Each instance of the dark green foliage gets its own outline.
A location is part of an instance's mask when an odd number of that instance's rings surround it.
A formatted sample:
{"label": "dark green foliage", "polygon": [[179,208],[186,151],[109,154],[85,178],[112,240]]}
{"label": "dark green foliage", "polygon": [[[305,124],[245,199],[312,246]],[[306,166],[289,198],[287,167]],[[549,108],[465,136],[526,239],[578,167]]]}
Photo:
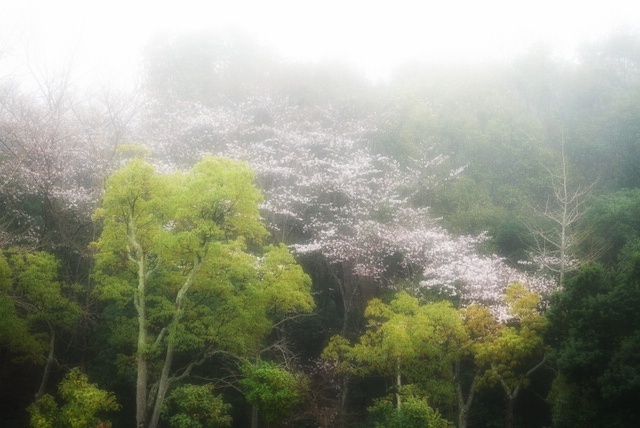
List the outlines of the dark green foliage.
{"label": "dark green foliage", "polygon": [[554,379],[548,400],[553,409],[553,414],[552,419],[554,426],[558,428],[581,427],[594,427],[595,419],[598,412],[598,402],[593,390],[588,385],[584,386],[569,382],[562,374]]}
{"label": "dark green foliage", "polygon": [[288,371],[272,363],[264,362],[259,362],[255,364],[246,364],[243,370],[244,378],[240,382],[244,390],[247,401],[258,408],[266,420],[271,422],[283,419],[296,406],[301,403],[306,385],[306,381],[303,376]]}
{"label": "dark green foliage", "polygon": [[[554,348],[553,357],[562,375],[561,379],[556,380],[551,400],[554,406],[554,419],[565,420],[574,408],[585,402],[592,402],[591,409],[595,409],[594,426],[634,426],[640,421],[640,409],[636,406],[640,395],[640,359],[638,352],[640,345],[640,254],[635,254],[617,273],[606,270],[598,266],[585,267],[567,283],[566,289],[555,296],[548,314],[550,329],[548,340]],[[562,426],[587,426],[578,424]]]}
{"label": "dark green foliage", "polygon": [[525,260],[529,257],[527,253],[532,243],[530,234],[525,224],[514,217],[508,217],[492,230],[492,242],[497,253],[514,263],[520,260]]}
{"label": "dark green foliage", "polygon": [[592,231],[590,242],[601,243],[605,245],[606,251],[601,261],[609,266],[614,266],[632,253],[640,251],[640,215],[640,188],[627,189],[601,195],[594,202],[585,215],[585,223],[590,225]]}

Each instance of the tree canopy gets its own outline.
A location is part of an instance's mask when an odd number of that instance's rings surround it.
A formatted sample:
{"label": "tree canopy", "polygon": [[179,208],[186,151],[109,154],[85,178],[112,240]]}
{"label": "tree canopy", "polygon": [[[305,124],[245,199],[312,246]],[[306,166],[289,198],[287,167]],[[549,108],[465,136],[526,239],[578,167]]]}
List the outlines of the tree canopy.
{"label": "tree canopy", "polygon": [[[638,417],[638,255],[640,251],[639,140],[640,74],[637,36],[625,33],[589,45],[569,62],[539,47],[507,62],[469,66],[464,64],[415,64],[400,68],[385,82],[371,83],[335,62],[290,63],[241,36],[195,33],[188,35],[157,35],[146,48],[139,86],[122,90],[108,84],[87,88],[74,81],[71,64],[57,73],[31,68],[33,85],[23,84],[17,75],[0,76],[0,418],[7,427],[32,425],[113,422],[114,426],[236,426],[363,427],[386,426],[636,426]],[[92,400],[97,397],[112,411],[103,415]]]}

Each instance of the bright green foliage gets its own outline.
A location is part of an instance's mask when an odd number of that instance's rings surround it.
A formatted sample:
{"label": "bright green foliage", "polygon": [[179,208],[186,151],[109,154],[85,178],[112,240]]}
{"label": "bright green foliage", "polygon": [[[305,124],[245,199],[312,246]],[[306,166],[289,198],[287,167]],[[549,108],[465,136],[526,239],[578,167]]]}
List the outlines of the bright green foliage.
{"label": "bright green foliage", "polygon": [[[372,372],[395,377],[397,389],[406,381],[418,384],[436,401],[453,401],[452,370],[457,351],[465,339],[465,332],[459,312],[448,302],[443,301],[421,305],[417,299],[404,292],[399,292],[388,305],[377,299],[372,299],[364,313],[369,320],[367,330],[360,338],[358,343],[349,349],[347,355],[354,364],[359,365],[361,374]],[[332,344],[335,351],[340,351],[339,340],[334,340]]]}
{"label": "bright green foliage", "polygon": [[539,311],[540,296],[527,290],[522,284],[516,283],[508,287],[504,299],[509,305],[508,313],[515,319],[500,329],[496,337],[478,347],[475,360],[481,365],[486,364],[490,367],[483,376],[483,382],[490,385],[501,384],[508,394],[516,394],[523,387],[528,385],[531,369],[544,359],[545,347],[543,340],[543,334],[547,325],[546,319]]}
{"label": "bright green foliage", "polygon": [[62,283],[58,281],[59,262],[53,255],[42,252],[24,254],[16,253],[9,256],[9,263],[13,269],[16,298],[23,301],[18,306],[24,306],[28,315],[28,319],[32,324],[41,323],[71,327],[79,314],[79,306],[63,295]]}
{"label": "bright green foliage", "polygon": [[[157,420],[164,395],[169,389],[173,377],[172,360],[178,357],[194,362],[208,353],[223,350],[239,356],[255,355],[272,329],[274,323],[290,313],[311,311],[313,307],[309,279],[285,246],[261,246],[267,233],[257,209],[262,195],[253,185],[253,175],[246,165],[226,159],[207,157],[188,171],[165,175],[157,173],[152,166],[139,159],[134,160],[108,178],[102,206],[95,214],[103,220],[103,230],[96,244],[96,275],[101,296],[119,306],[124,314],[135,311],[135,322],[129,322],[126,316],[119,317],[113,327],[119,338],[130,337],[128,353],[135,350],[137,370],[138,423],[145,423],[146,398],[155,379],[148,376],[151,364],[159,364],[162,375],[157,379],[159,389],[152,417]],[[126,334],[137,324],[137,334]]]}
{"label": "bright green foliage", "polygon": [[498,336],[503,326],[494,316],[488,308],[480,305],[473,304],[460,309],[460,313],[466,333],[465,340],[457,353],[458,358],[454,365],[455,388],[458,405],[458,428],[464,428],[468,426],[471,410],[481,379],[487,368],[487,362],[477,360],[477,356],[489,342],[494,341]]}
{"label": "bright green foliage", "polygon": [[167,422],[171,428],[222,428],[230,426],[232,421],[229,411],[231,410],[231,406],[223,401],[221,396],[214,394],[212,385],[183,385],[173,390],[167,399],[162,410],[163,417]]}
{"label": "bright green foliage", "polygon": [[464,332],[461,319],[450,303],[443,301],[421,305],[417,299],[404,292],[399,292],[389,305],[378,299],[372,299],[364,314],[369,320],[367,332],[360,338],[359,344],[354,346],[352,355],[358,360],[367,363],[371,369],[382,372],[395,373],[398,358],[409,367],[414,366],[416,359],[425,360],[440,360],[464,338]]}
{"label": "bright green foliage", "polygon": [[[17,360],[30,361],[38,363],[43,362],[45,349],[46,351],[45,343],[36,336],[31,334],[27,321],[18,314],[11,298],[3,294],[0,297],[0,313],[3,315],[0,318],[0,346],[13,354]],[[0,263],[4,260],[0,258]]]}
{"label": "bright green foliage", "polygon": [[330,339],[327,345],[323,350],[321,356],[323,359],[332,361],[337,364],[337,372],[344,374],[356,373],[357,369],[350,358],[352,346],[349,340],[339,335],[333,335]]}
{"label": "bright green foliage", "polygon": [[29,253],[9,252],[6,257],[0,254],[0,310],[2,314],[0,318],[0,346],[5,347],[14,354],[16,359],[40,364],[44,362],[51,336],[57,328],[72,328],[80,313],[80,307],[73,301],[64,295],[62,282],[58,281],[59,262],[53,255],[43,252]]}
{"label": "bright green foliage", "polygon": [[542,337],[547,327],[547,320],[539,311],[540,296],[526,289],[522,284],[514,283],[508,287],[504,299],[509,306],[508,313],[512,318],[505,326],[498,330],[494,338],[483,343],[476,348],[475,360],[478,367],[487,366],[480,379],[480,385],[500,385],[505,393],[506,403],[505,426],[509,428],[514,427],[514,403],[521,390],[529,385],[531,375],[543,366],[546,359],[546,347]]}
{"label": "bright green foliage", "polygon": [[120,409],[113,394],[100,389],[94,384],[89,383],[87,376],[81,373],[79,369],[75,368],[68,373],[61,382],[58,389],[60,397],[65,404],[59,407],[54,398],[47,394],[30,406],[28,410],[31,417],[30,427],[35,428],[92,428],[104,421],[99,415],[104,412],[115,411]]}
{"label": "bright green foliage", "polygon": [[428,401],[425,397],[407,392],[403,391],[401,394],[403,406],[399,409],[396,408],[392,396],[376,400],[374,404],[368,410],[375,422],[375,428],[452,428],[454,425],[442,417],[438,411],[429,406]]}
{"label": "bright green foliage", "polygon": [[473,304],[460,309],[460,310],[467,336],[468,341],[465,345],[464,351],[469,351],[470,355],[475,355],[485,345],[496,338],[504,324],[499,323],[488,308],[477,304]]}
{"label": "bright green foliage", "polygon": [[[189,172],[170,175],[158,175],[151,166],[137,159],[109,178],[102,208],[97,213],[104,221],[104,228],[97,245],[97,272],[102,296],[121,305],[128,305],[137,297],[137,266],[126,256],[132,249],[130,233],[134,230],[145,260],[149,282],[146,291],[150,332],[158,332],[173,317],[177,295],[184,299],[180,309],[180,323],[173,326],[181,333],[174,336],[179,350],[197,349],[213,341],[223,348],[237,352],[252,351],[270,330],[272,321],[291,311],[310,311],[314,302],[309,293],[310,281],[284,246],[256,247],[266,233],[258,212],[259,193],[253,185],[253,176],[244,165],[224,159],[206,158]],[[189,286],[185,286],[191,275]]]}
{"label": "bright green foliage", "polygon": [[301,403],[307,383],[303,376],[288,371],[274,364],[266,362],[259,362],[255,364],[247,364],[243,369],[244,378],[240,382],[244,390],[247,401],[258,408],[267,421],[273,422],[284,417],[296,406]]}

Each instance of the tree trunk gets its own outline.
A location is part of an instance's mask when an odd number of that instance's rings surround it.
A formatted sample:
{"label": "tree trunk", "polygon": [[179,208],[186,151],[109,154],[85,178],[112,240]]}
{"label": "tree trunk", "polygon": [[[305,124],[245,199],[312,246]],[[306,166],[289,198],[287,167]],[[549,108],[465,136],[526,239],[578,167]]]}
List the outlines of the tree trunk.
{"label": "tree trunk", "polygon": [[174,335],[170,334],[164,363],[160,379],[158,383],[158,390],[156,395],[150,422],[147,428],[156,428],[158,425],[160,416],[160,412],[170,384],[169,376],[174,354],[174,348],[173,343]]}
{"label": "tree trunk", "polygon": [[397,358],[396,377],[396,401],[398,413],[401,409],[401,399],[400,390],[402,385],[401,378],[400,357]]}
{"label": "tree trunk", "polygon": [[134,305],[136,309],[138,318],[138,336],[136,354],[137,373],[136,386],[136,424],[137,428],[146,428],[148,375],[147,338],[148,335],[146,321],[146,263],[144,253],[136,238],[135,228],[132,227],[129,237],[129,241],[133,248],[129,250],[129,258],[138,265],[138,285],[134,299]]}
{"label": "tree trunk", "polygon": [[36,401],[42,397],[45,394],[52,367],[54,361],[55,351],[55,337],[56,339],[55,331],[51,330],[50,347],[45,366],[40,386],[35,396]]}
{"label": "tree trunk", "polygon": [[[144,295],[137,297],[138,303],[138,330],[137,353],[136,359],[137,365],[136,394],[136,423],[138,428],[145,428],[147,408],[147,395],[148,373],[147,348],[146,310],[144,300]],[[144,279],[140,280],[143,284]],[[144,290],[144,285],[141,286]]]}
{"label": "tree trunk", "polygon": [[458,428],[467,428],[470,409],[473,402],[477,382],[479,375],[479,370],[476,370],[466,398],[464,396],[463,386],[460,377],[461,375],[460,370],[460,362],[458,361],[455,365],[454,371],[456,384],[455,386],[458,405]]}
{"label": "tree trunk", "polygon": [[561,194],[563,203],[562,206],[562,215],[560,243],[560,256],[559,279],[559,286],[563,288],[566,267],[567,235],[567,226],[569,223],[569,210],[568,203],[571,199],[568,194],[567,181],[567,173],[566,160],[564,148],[564,138],[563,136],[562,145],[562,192]]}
{"label": "tree trunk", "polygon": [[256,404],[252,406],[251,424],[251,428],[258,428],[259,424],[258,425],[259,419],[259,410]]}
{"label": "tree trunk", "polygon": [[347,420],[346,421],[347,411],[347,403],[349,391],[350,376],[349,374],[345,374],[342,381],[340,396],[339,419],[338,424],[339,428],[345,428]]}
{"label": "tree trunk", "polygon": [[172,363],[174,356],[174,346],[176,339],[176,330],[180,321],[183,309],[183,302],[186,295],[194,280],[195,276],[202,266],[202,262],[198,259],[194,264],[194,268],[190,272],[185,282],[177,294],[174,307],[173,319],[169,328],[169,333],[167,339],[167,348],[160,378],[158,382],[158,389],[154,404],[150,423],[148,428],[155,428],[159,425],[160,412],[165,398],[171,382],[170,378]]}
{"label": "tree trunk", "polygon": [[504,427],[507,428],[514,428],[514,409],[515,397],[507,394],[505,398],[506,403]]}

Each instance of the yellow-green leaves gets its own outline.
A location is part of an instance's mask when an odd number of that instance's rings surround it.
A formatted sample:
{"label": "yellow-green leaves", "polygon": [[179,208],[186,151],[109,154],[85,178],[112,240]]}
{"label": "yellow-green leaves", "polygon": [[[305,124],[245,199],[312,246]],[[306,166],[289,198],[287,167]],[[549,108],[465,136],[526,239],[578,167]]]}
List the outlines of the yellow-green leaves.
{"label": "yellow-green leaves", "polygon": [[14,353],[14,358],[40,363],[45,360],[45,352],[50,346],[49,340],[56,329],[71,329],[80,314],[80,306],[64,293],[63,285],[58,279],[59,261],[52,255],[44,252],[24,253],[15,251],[7,253],[7,257],[0,255],[0,326],[0,345],[5,346]]}
{"label": "yellow-green leaves", "polygon": [[365,313],[369,321],[368,329],[353,350],[353,354],[357,359],[367,363],[379,370],[395,370],[397,359],[401,360],[403,365],[413,366],[417,359],[425,362],[431,359],[449,358],[452,348],[464,339],[464,331],[461,318],[455,309],[448,302],[438,302],[421,305],[418,300],[401,291],[388,305],[377,299],[371,301]]}
{"label": "yellow-green leaves", "polygon": [[546,318],[539,312],[538,307],[540,299],[538,295],[528,290],[521,284],[515,283],[508,288],[505,295],[505,300],[509,305],[509,314],[515,317],[510,323],[500,329],[495,337],[479,345],[476,351],[476,364],[489,366],[482,379],[485,384],[501,384],[508,394],[516,394],[520,387],[525,386],[531,373],[544,358],[545,348],[542,335],[547,325]]}
{"label": "yellow-green leaves", "polygon": [[302,402],[307,383],[305,378],[301,375],[290,372],[272,363],[258,361],[254,364],[246,364],[242,369],[244,377],[240,382],[248,402],[253,405],[258,407],[268,421],[273,422],[284,417],[294,407]]}
{"label": "yellow-green leaves", "polygon": [[[434,390],[440,388],[439,380],[452,378],[451,368],[458,351],[465,342],[466,334],[461,317],[457,310],[448,302],[438,302],[422,304],[415,298],[404,292],[399,292],[388,305],[378,299],[371,300],[365,312],[368,322],[367,330],[361,335],[356,344],[352,345],[345,339],[339,336],[333,337],[323,353],[324,358],[337,361],[340,371],[364,374],[373,372],[389,376],[401,377],[408,381]],[[434,394],[441,396],[450,394],[452,391],[439,391]]]}
{"label": "yellow-green leaves", "polygon": [[201,427],[220,428],[231,426],[232,419],[229,413],[232,406],[224,402],[221,396],[215,394],[212,385],[207,384],[205,385],[183,385],[174,389],[168,398],[162,412],[171,428]]}
{"label": "yellow-green leaves", "polygon": [[[275,323],[291,313],[312,311],[313,303],[309,293],[310,281],[285,247],[261,247],[267,231],[261,220],[258,208],[263,197],[253,184],[253,175],[246,164],[207,156],[189,171],[162,175],[142,159],[134,159],[107,180],[102,206],[95,214],[104,224],[99,240],[94,245],[96,252],[96,277],[102,297],[116,302],[123,314],[117,322],[129,326],[127,316],[134,315],[138,329],[135,349],[138,378],[136,385],[137,424],[146,424],[148,409],[153,408],[150,426],[157,424],[164,398],[175,375],[172,362],[177,357],[194,364],[210,353],[224,351],[239,356],[256,355]],[[157,394],[151,394],[149,368],[152,364],[161,367]]]}
{"label": "yellow-green leaves", "polygon": [[106,412],[115,411],[120,408],[113,393],[99,389],[97,385],[89,383],[87,376],[81,373],[79,369],[73,368],[59,384],[59,394],[64,403],[60,408],[51,395],[45,395],[28,408],[30,416],[30,426],[34,428],[56,428],[60,427],[77,428],[95,427],[104,421],[98,415]]}

